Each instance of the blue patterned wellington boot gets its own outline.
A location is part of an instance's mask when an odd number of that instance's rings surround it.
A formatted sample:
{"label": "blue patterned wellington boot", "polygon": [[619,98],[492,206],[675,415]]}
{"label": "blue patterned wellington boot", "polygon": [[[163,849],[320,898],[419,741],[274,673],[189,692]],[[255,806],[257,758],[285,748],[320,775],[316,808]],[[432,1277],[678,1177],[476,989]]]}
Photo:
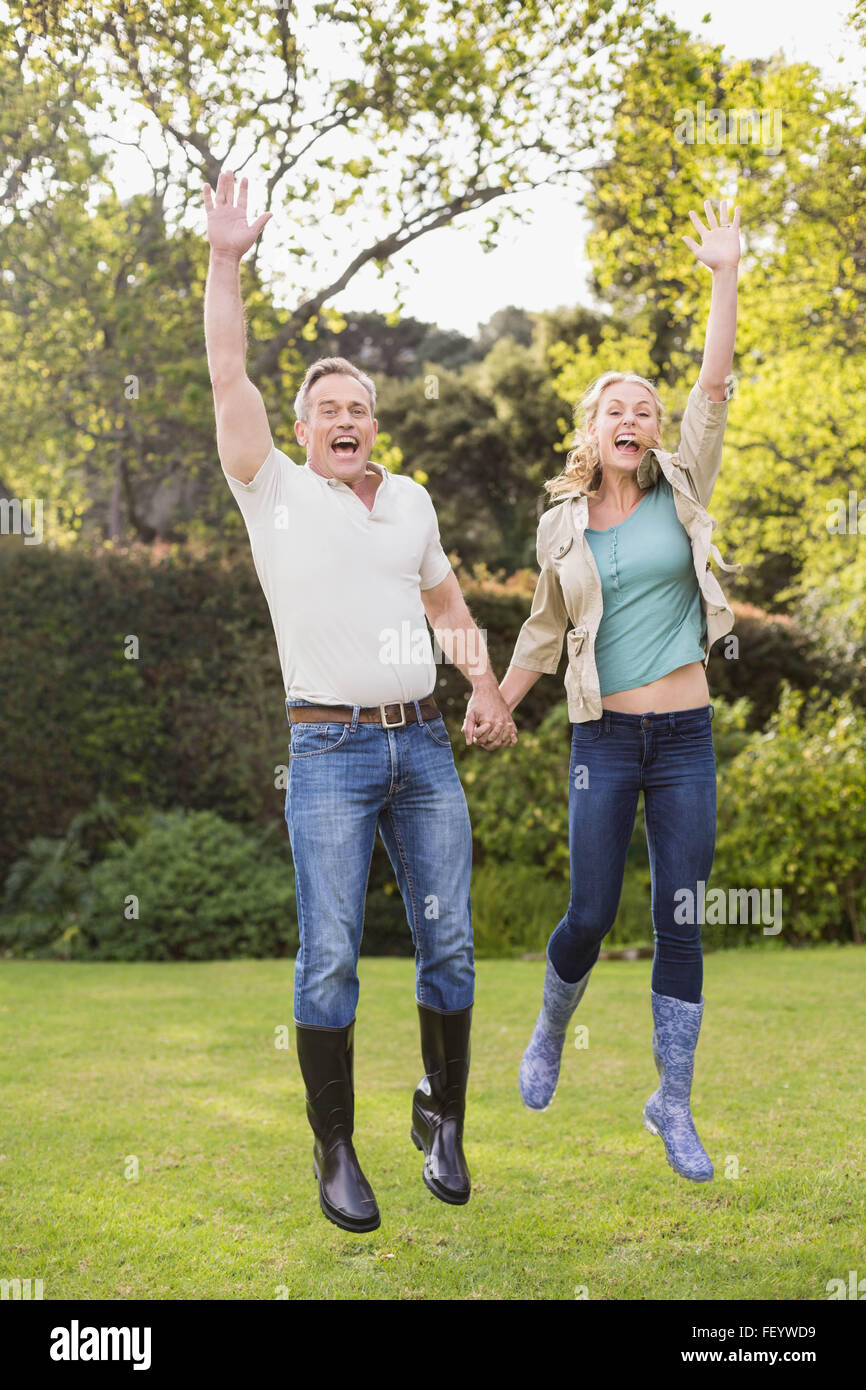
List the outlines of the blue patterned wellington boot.
{"label": "blue patterned wellington boot", "polygon": [[704,998],[695,1003],[651,991],[653,1021],[653,1053],[660,1079],[660,1086],[646,1103],[642,1118],[643,1125],[650,1133],[662,1138],[669,1164],[680,1175],[694,1181],[710,1181],[714,1175],[713,1166],[698,1137],[690,1111],[690,1095],[693,1076],[693,1062],[702,1020]]}
{"label": "blue patterned wellington boot", "polygon": [[543,1002],[531,1039],[522,1059],[519,1072],[519,1087],[522,1100],[529,1109],[536,1111],[546,1110],[553,1100],[557,1085],[564,1042],[569,1022],[585,991],[591,970],[580,980],[574,983],[565,982],[558,975],[548,956],[543,991]]}

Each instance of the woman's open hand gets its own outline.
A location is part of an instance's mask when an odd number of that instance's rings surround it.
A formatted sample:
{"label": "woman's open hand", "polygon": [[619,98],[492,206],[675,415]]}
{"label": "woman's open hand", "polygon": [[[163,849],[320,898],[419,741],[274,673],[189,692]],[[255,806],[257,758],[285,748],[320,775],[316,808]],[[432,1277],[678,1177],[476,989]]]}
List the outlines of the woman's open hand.
{"label": "woman's open hand", "polygon": [[720,222],[716,218],[711,200],[705,200],[704,205],[708,226],[704,226],[699,217],[693,210],[688,214],[701,239],[700,246],[692,237],[683,236],[683,240],[696,257],[711,270],[727,267],[736,268],[740,257],[740,241],[739,232],[741,207],[736,205],[732,220],[729,215],[730,199],[722,199],[720,205]]}

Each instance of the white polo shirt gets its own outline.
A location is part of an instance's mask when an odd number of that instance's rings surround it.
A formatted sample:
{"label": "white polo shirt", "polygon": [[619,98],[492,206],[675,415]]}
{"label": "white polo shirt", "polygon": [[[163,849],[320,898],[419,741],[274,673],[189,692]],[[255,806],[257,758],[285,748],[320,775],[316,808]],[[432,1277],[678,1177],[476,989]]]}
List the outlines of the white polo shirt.
{"label": "white polo shirt", "polygon": [[320,475],[307,464],[298,466],[274,446],[256,476],[247,484],[225,474],[243,516],[250,539],[254,564],[271,613],[287,697],[322,703],[373,706],[382,703],[420,699],[433,692],[437,668],[420,592],[441,582],[452,569],[440,541],[436,513],[427,490],[409,477],[390,473],[380,465],[368,464],[383,476],[370,511],[346,483]]}

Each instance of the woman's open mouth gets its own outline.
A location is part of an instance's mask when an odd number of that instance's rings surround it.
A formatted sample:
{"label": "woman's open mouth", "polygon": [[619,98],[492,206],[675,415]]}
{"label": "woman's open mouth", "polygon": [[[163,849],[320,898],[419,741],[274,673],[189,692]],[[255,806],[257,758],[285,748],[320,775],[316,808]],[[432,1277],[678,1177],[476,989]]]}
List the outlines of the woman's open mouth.
{"label": "woman's open mouth", "polygon": [[633,435],[623,434],[615,437],[615,448],[617,452],[633,456],[641,451],[636,439]]}
{"label": "woman's open mouth", "polygon": [[332,453],[337,457],[345,459],[350,459],[356,456],[360,448],[360,441],[351,435],[340,435],[335,438],[330,447]]}

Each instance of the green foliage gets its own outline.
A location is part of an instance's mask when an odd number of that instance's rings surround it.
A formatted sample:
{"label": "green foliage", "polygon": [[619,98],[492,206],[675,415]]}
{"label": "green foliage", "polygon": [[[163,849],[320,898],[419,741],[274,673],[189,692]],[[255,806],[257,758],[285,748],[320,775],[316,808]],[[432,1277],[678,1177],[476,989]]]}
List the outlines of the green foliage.
{"label": "green foliage", "polygon": [[[736,368],[737,390],[729,410],[724,463],[711,508],[720,523],[719,545],[745,564],[745,572],[725,586],[733,595],[781,612],[794,600],[814,611],[814,591],[830,596],[824,610],[830,620],[848,620],[863,649],[864,571],[855,536],[827,535],[828,506],[859,485],[850,462],[862,456],[866,439],[859,401],[866,362],[866,270],[861,250],[866,229],[866,115],[856,92],[831,84],[810,64],[734,60],[665,21],[655,37],[613,80],[616,103],[611,128],[612,158],[592,174],[588,208],[593,224],[587,244],[596,289],[612,310],[601,344],[582,334],[566,336],[550,350],[559,392],[575,401],[592,378],[608,368],[635,370],[656,380],[670,415],[666,447],[676,449],[676,425],[701,361],[711,278],[681,243],[691,228],[688,211],[733,193],[743,209]],[[738,121],[738,113],[761,116],[750,125]],[[706,113],[703,130],[697,125],[699,102]],[[713,113],[721,113],[727,128],[718,131]]]}
{"label": "green foliage", "polygon": [[393,323],[392,316],[370,311],[346,311],[338,324],[319,321],[313,340],[308,343],[302,340],[298,345],[307,365],[321,356],[343,356],[352,361],[363,361],[365,371],[377,381],[384,377],[391,381],[404,380],[422,375],[425,363],[433,362],[448,369],[456,370],[470,361],[482,359],[491,344],[482,342],[483,329],[474,340],[455,330],[443,330],[407,315],[399,316]]}
{"label": "green foliage", "polygon": [[[593,56],[601,46],[609,63],[627,61],[637,36],[654,25],[651,10],[555,0],[542,7],[480,0],[461,6],[394,0],[386,6],[315,7],[315,13],[276,3],[246,8],[205,0],[124,5],[59,0],[0,21],[0,71],[4,93],[0,197],[9,214],[0,228],[0,254],[7,307],[0,312],[1,480],[17,495],[51,497],[57,505],[55,539],[85,535],[150,541],[216,533],[231,512],[215,462],[213,418],[201,326],[207,247],[203,237],[202,184],[215,186],[221,169],[244,167],[255,150],[252,199],[267,199],[275,216],[266,234],[276,270],[271,285],[258,272],[259,243],[243,267],[252,374],[265,397],[275,438],[287,437],[292,396],[303,371],[305,342],[337,325],[331,301],[366,266],[384,271],[416,239],[483,209],[486,245],[494,245],[502,219],[538,184],[567,176],[602,132],[597,97],[604,83]],[[429,345],[459,359],[460,344],[434,332]],[[321,36],[327,28],[330,59],[323,66]]]}
{"label": "green foliage", "polygon": [[862,600],[866,587],[866,547],[857,544],[857,537],[848,539],[839,537],[840,550],[834,554],[830,545],[825,550],[827,572],[819,586],[804,588],[794,607],[795,618],[813,642],[813,662],[820,687],[839,693],[850,693],[857,704],[866,705],[866,603]]}
{"label": "green foliage", "polygon": [[[135,844],[113,846],[105,859],[90,870],[82,896],[74,954],[94,959],[139,960],[212,959],[285,955],[298,944],[293,875],[287,846],[283,853],[263,847],[257,839],[209,811],[153,813]],[[124,903],[131,894],[138,898],[138,919],[127,919]]]}
{"label": "green foliage", "polygon": [[476,749],[460,755],[460,768],[472,819],[474,835],[485,860],[537,866],[556,878],[568,875],[568,778],[571,727],[564,700],[560,700],[535,731],[522,733],[517,744],[488,755]]}
{"label": "green foliage", "polygon": [[88,868],[114,843],[125,844],[128,836],[138,834],[142,818],[134,813],[120,817],[112,803],[100,794],[92,806],[72,819],[64,835],[56,838],[38,836],[31,840],[9,871],[4,887],[0,920],[0,948],[15,954],[36,955],[46,952],[69,956],[78,932],[76,924],[81,897],[86,885]]}
{"label": "green foliage", "polygon": [[[194,959],[280,954],[298,945],[291,856],[284,830],[271,825],[262,833],[241,830],[209,812],[145,811],[119,816],[115,807],[101,795],[90,810],[74,818],[63,837],[34,837],[10,869],[0,905],[0,954],[30,957],[48,956],[79,959]],[[411,955],[412,946],[405,908],[383,846],[376,840],[366,902],[362,954]],[[140,919],[120,920],[116,904],[146,882]]]}
{"label": "green foliage", "polygon": [[476,958],[481,959],[517,956],[527,953],[542,953],[552,931],[566,910],[568,902],[568,878],[552,878],[532,864],[487,861],[473,867],[472,890],[473,932]]}
{"label": "green foliage", "polygon": [[[557,439],[557,418],[565,408],[563,401],[549,410],[546,427],[536,434],[533,459],[520,452],[514,432],[501,420],[498,399],[489,376],[480,379],[472,368],[453,373],[431,362],[425,365],[425,376],[406,381],[385,383],[380,396],[380,413],[403,452],[407,469],[422,467],[439,516],[440,530],[446,549],[455,550],[466,565],[480,562],[509,568],[534,561],[540,459],[546,459],[548,475],[556,471],[553,449]],[[539,372],[522,379],[522,388],[512,406],[532,399],[531,383],[540,400],[556,400],[550,380],[539,381]]]}
{"label": "green foliage", "polygon": [[[797,722],[805,697],[784,681],[781,704],[764,734],[750,729],[750,701],[714,698],[713,733],[718,772],[718,837],[710,888],[779,887],[783,892],[785,936],[860,940],[866,905],[866,864],[862,852],[862,824],[866,803],[866,714],[846,700],[838,700]],[[505,953],[541,950],[567,905],[569,865],[568,812],[569,721],[561,703],[515,745],[482,762],[472,750],[459,756],[481,866],[474,871],[474,914],[481,952],[494,954],[499,941]],[[605,946],[651,944],[650,877],[641,798],[629,848],[619,913]],[[746,924],[718,927],[707,923],[702,933],[708,947],[754,942],[761,928]]]}
{"label": "green foliage", "polygon": [[[569,897],[569,881],[567,873],[552,877],[535,865],[488,860],[474,867],[472,891],[475,951],[478,959],[515,957],[530,953],[543,955],[550,935],[567,910]],[[650,886],[648,864],[641,862],[641,853],[629,853],[616,921],[604,941],[604,950],[636,945],[652,947],[652,926],[650,910]]]}
{"label": "green foliage", "polygon": [[[0,801],[0,879],[32,838],[65,836],[72,818],[91,809],[100,793],[109,798],[122,817],[147,807],[209,809],[236,823],[264,827],[282,839],[288,743],[283,691],[268,610],[247,551],[225,561],[186,553],[151,564],[147,556],[74,552],[0,545],[0,691],[5,725],[4,794]],[[528,607],[527,589],[472,582],[466,586],[480,625],[487,628],[496,669],[503,670]],[[452,729],[462,722],[469,690],[459,671],[442,663],[436,694]],[[528,717],[535,722],[562,694],[553,680],[527,700]],[[386,882],[391,870],[378,858],[373,884]],[[130,635],[138,638],[138,658],[127,659]]]}
{"label": "green foliage", "polygon": [[[712,887],[782,889],[783,936],[839,939],[861,941],[866,920],[866,860],[863,831],[866,808],[866,715],[845,696],[821,705],[814,690],[810,701],[785,683],[777,712],[764,733],[755,733],[728,766],[720,783],[719,826]],[[711,934],[732,942],[745,934],[730,926]],[[746,940],[762,930],[752,925],[745,933]]]}
{"label": "green foliage", "polygon": [[[0,546],[0,691],[7,737],[0,819],[0,877],[35,837],[63,838],[75,817],[94,812],[100,796],[110,799],[119,834],[131,838],[130,820],[147,808],[207,810],[282,841],[288,740],[281,682],[268,611],[247,553],[225,561],[186,554],[150,564],[144,556],[100,555]],[[454,736],[454,749],[470,797],[479,855],[514,856],[554,874],[565,864],[564,803],[569,734],[561,676],[541,678],[521,703],[518,719],[522,739],[516,748],[492,755],[466,748],[460,732],[469,689],[455,667],[440,664],[435,694]],[[787,633],[754,612],[743,623],[743,650],[751,659],[711,658],[711,689],[725,689],[736,710],[744,688],[755,687],[759,723],[771,713],[782,676],[809,688],[817,675]],[[505,579],[481,568],[464,577],[464,591],[499,672],[506,668],[534,586],[534,572]],[[383,949],[394,949],[404,934],[400,908],[382,900],[364,942],[371,948],[381,923]],[[83,830],[91,863],[115,834],[109,814],[103,827]],[[376,850],[370,889],[383,892],[393,878],[384,853]],[[721,700],[715,723],[717,746],[726,736]],[[125,658],[132,634],[139,639],[138,659]],[[738,715],[749,729],[756,727],[756,709]]]}
{"label": "green foliage", "polygon": [[[288,843],[268,830],[262,838],[209,813],[151,812],[120,818],[104,798],[87,814],[75,818],[63,839],[33,839],[8,873],[0,925],[0,948],[11,954],[103,959],[205,959],[243,955],[281,955],[298,944]],[[866,805],[866,716],[845,698],[805,714],[804,697],[785,682],[780,706],[765,733],[749,731],[750,702],[714,699],[714,736],[719,774],[719,830],[710,888],[781,888],[784,906],[784,938],[861,939],[866,887],[860,828]],[[470,809],[476,848],[473,882],[473,921],[478,958],[540,952],[567,907],[569,888],[568,771],[570,723],[560,701],[533,731],[524,731],[519,744],[494,756],[455,747]],[[651,945],[650,881],[642,800],[630,843],[618,916],[604,946]],[[364,954],[408,954],[412,950],[403,904],[381,847],[377,845],[365,914]],[[717,926],[702,929],[707,947],[762,942],[758,925]],[[124,918],[124,902],[132,893],[141,901],[138,921]]]}
{"label": "green foliage", "polygon": [[19,859],[13,864],[6,881],[0,918],[0,950],[9,955],[36,956],[46,954],[70,955],[77,931],[76,911],[86,880],[86,855],[72,835],[56,839],[41,836],[32,839]]}
{"label": "green foliage", "polygon": [[[522,732],[518,743],[482,760],[477,749],[460,754],[460,769],[470,807],[475,838],[486,861],[536,866],[552,877],[568,877],[569,858],[568,825],[568,779],[571,731],[566,704],[563,699],[545,716],[535,731]],[[730,705],[720,699],[714,701],[713,733],[720,770],[748,743],[749,702],[743,698]],[[640,802],[632,841],[633,865],[639,863],[645,847],[645,833]]]}
{"label": "green foliage", "polygon": [[[280,824],[285,793],[278,790],[276,768],[287,763],[287,735],[279,671],[267,609],[247,557],[235,566],[173,558],[151,566],[146,558],[49,551],[47,547],[0,548],[0,613],[4,645],[0,681],[8,742],[0,816],[0,863],[7,867],[35,835],[63,836],[73,817],[89,809],[102,793],[125,815],[148,806],[214,810],[239,823]],[[138,656],[134,656],[129,637],[138,638]]]}
{"label": "green foliage", "polygon": [[[205,959],[245,956],[279,956],[298,946],[293,874],[287,846],[282,852],[210,812],[153,811],[136,818],[133,839],[116,838],[106,845],[104,857],[90,864],[82,839],[83,817],[76,818],[63,839],[34,839],[8,875],[0,924],[0,948],[13,955],[126,960]],[[131,896],[138,900],[137,910],[126,904]]]}
{"label": "green foliage", "polygon": [[712,726],[713,740],[717,766],[720,773],[724,774],[729,764],[749,743],[752,711],[751,701],[745,697],[729,701],[713,693],[711,699],[713,709]]}

